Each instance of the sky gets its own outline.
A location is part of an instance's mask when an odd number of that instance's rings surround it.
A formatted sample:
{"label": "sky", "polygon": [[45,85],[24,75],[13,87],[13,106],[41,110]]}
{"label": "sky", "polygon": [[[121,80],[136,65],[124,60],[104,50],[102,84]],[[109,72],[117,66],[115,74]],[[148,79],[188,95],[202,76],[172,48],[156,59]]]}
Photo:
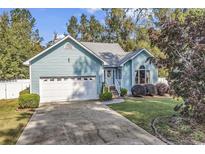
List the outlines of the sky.
{"label": "sky", "polygon": [[[61,34],[67,33],[66,27],[66,23],[67,23],[71,16],[75,16],[78,18],[78,22],[82,13],[86,14],[88,17],[92,15],[95,15],[98,20],[102,23],[104,22],[105,14],[102,10],[98,9],[73,9],[75,8],[70,9],[66,8],[67,9],[53,9],[45,8],[47,9],[41,8],[32,9],[34,8],[30,9],[29,10],[34,18],[36,19],[36,28],[39,29],[40,36],[43,37],[43,41],[42,44],[44,45],[52,39],[53,37],[54,32]],[[4,13],[2,12],[7,12],[11,10],[12,9],[0,9],[0,14]]]}

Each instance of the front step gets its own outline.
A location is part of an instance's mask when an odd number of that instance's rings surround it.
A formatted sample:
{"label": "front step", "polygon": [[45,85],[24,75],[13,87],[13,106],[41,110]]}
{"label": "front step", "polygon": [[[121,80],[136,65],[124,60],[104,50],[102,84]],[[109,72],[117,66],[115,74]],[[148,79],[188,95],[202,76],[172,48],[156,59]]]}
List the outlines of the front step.
{"label": "front step", "polygon": [[115,87],[116,86],[110,86],[109,88],[111,93],[112,93],[113,98],[119,98],[119,94]]}

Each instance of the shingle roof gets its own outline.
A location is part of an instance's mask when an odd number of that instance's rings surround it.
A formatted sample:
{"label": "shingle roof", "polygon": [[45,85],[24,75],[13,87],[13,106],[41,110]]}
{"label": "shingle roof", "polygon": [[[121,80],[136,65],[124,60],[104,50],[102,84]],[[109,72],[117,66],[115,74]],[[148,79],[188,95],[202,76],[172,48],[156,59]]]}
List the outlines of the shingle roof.
{"label": "shingle roof", "polygon": [[121,64],[128,60],[136,54],[142,50],[143,49],[137,49],[136,51],[130,52],[125,55],[120,61],[119,63]]}
{"label": "shingle roof", "polygon": [[[126,52],[122,49],[118,43],[105,43],[87,42],[79,42],[82,44],[87,48],[94,52],[94,53],[108,63],[108,66],[118,66],[122,64],[127,61],[140,52],[140,51],[145,50],[148,52],[146,49],[138,49],[132,52]],[[149,52],[150,56],[153,56],[150,54]]]}
{"label": "shingle roof", "polygon": [[87,42],[79,42],[81,43],[96,54],[109,64],[109,66],[117,66],[122,58],[126,55],[127,55],[127,52],[126,52],[122,49],[118,43],[103,43]]}
{"label": "shingle roof", "polygon": [[67,36],[57,42],[51,46],[41,52],[23,63],[25,65],[30,65],[30,62],[34,59],[46,52],[50,49],[54,47],[65,40],[69,38],[81,46],[86,50],[102,61],[107,66],[112,66],[114,67],[119,66],[127,61],[133,57],[138,54],[138,52],[145,50],[150,56],[154,56],[145,49],[139,49],[135,51],[131,52],[126,52],[122,49],[118,43],[105,43],[87,42],[80,42],[75,39],[69,35],[67,35]]}

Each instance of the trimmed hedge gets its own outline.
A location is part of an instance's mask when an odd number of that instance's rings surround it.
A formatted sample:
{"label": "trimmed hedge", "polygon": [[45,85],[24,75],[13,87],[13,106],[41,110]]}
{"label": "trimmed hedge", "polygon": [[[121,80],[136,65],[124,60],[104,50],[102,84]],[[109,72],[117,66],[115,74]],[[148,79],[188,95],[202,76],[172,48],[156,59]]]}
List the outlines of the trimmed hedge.
{"label": "trimmed hedge", "polygon": [[112,99],[112,93],[110,92],[105,92],[101,94],[100,95],[100,100],[103,101],[107,101]]}
{"label": "trimmed hedge", "polygon": [[40,96],[37,94],[23,94],[19,96],[18,102],[19,108],[37,108],[39,105],[40,100]]}
{"label": "trimmed hedge", "polygon": [[167,84],[163,83],[157,83],[156,86],[158,95],[163,96],[164,96],[166,92],[167,94],[169,90],[169,86]]}
{"label": "trimmed hedge", "polygon": [[139,96],[145,96],[146,94],[146,87],[143,85],[138,84],[134,86],[131,88],[132,95],[136,97]]}
{"label": "trimmed hedge", "polygon": [[155,86],[156,85],[151,84],[147,84],[145,85],[146,91],[146,95],[153,96],[157,94],[157,90]]}
{"label": "trimmed hedge", "polygon": [[19,95],[28,94],[30,94],[30,89],[28,88],[25,89],[19,92]]}
{"label": "trimmed hedge", "polygon": [[120,90],[120,94],[122,97],[126,95],[128,91],[126,88],[121,88]]}

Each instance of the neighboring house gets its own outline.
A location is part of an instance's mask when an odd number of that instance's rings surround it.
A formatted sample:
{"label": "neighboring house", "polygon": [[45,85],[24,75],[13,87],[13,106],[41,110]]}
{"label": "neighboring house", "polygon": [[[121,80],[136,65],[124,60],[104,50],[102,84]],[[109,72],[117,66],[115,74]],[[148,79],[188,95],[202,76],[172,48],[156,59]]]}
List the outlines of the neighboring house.
{"label": "neighboring house", "polygon": [[61,101],[72,100],[79,100],[98,99],[101,92],[103,82],[109,86],[114,86],[119,93],[120,88],[125,88],[128,90],[128,94],[131,94],[131,87],[136,84],[141,84],[150,83],[155,84],[158,79],[158,71],[154,64],[151,64],[146,61],[148,57],[153,55],[145,49],[140,49],[133,52],[126,52],[116,43],[102,43],[80,42],[68,35],[64,38],[27,61],[23,64],[29,66],[31,83],[30,88],[31,93],[35,93],[39,94],[41,98],[41,102]]}

